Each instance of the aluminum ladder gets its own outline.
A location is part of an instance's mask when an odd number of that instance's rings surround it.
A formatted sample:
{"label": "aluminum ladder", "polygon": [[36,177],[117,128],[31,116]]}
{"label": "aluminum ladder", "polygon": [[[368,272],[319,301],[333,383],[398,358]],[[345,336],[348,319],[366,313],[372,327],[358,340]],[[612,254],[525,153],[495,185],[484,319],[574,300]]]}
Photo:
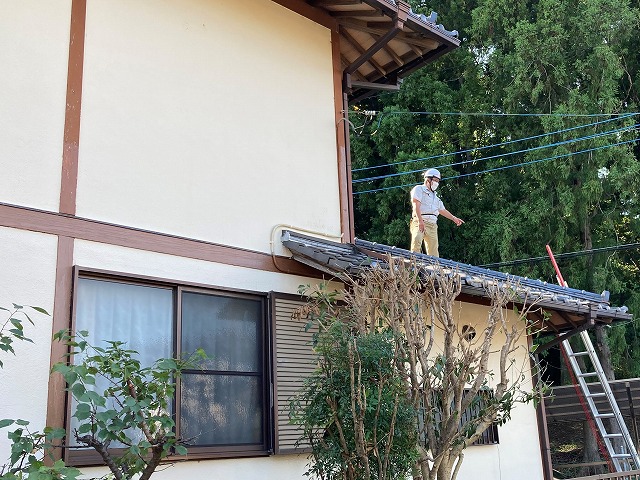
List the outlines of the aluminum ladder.
{"label": "aluminum ladder", "polygon": [[[617,472],[624,472],[640,468],[640,459],[605,374],[587,331],[582,331],[579,335],[584,345],[585,351],[573,351],[568,339],[563,341],[562,344],[576,378],[606,447],[613,464]],[[594,369],[592,372],[583,372],[577,359],[579,357],[588,357]],[[607,419],[615,419],[619,431],[614,432],[607,428]],[[602,392],[592,392],[586,380],[588,378],[598,380],[589,382],[593,385],[601,387]],[[606,403],[603,410],[598,410],[597,399],[604,399]]]}

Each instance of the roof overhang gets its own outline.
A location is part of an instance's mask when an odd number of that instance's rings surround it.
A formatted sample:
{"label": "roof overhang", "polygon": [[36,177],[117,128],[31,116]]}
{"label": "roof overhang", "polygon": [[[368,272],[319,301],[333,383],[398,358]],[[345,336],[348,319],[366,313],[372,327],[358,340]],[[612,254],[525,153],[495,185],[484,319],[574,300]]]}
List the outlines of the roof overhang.
{"label": "roof overhang", "polygon": [[390,89],[398,86],[398,81],[410,73],[459,46],[460,42],[457,37],[457,32],[445,29],[443,25],[437,23],[437,15],[434,11],[429,17],[413,13],[408,3],[398,0],[306,0],[306,3],[324,11],[336,20],[340,37],[340,51],[342,67],[345,74],[345,85],[350,99],[354,99],[373,89]]}
{"label": "roof overhang", "polygon": [[486,269],[426,255],[413,253],[406,250],[357,239],[354,244],[333,242],[285,230],[282,233],[282,244],[291,251],[293,259],[338,278],[356,275],[364,269],[373,268],[377,266],[385,267],[387,255],[408,259],[415,259],[425,269],[444,268],[447,274],[453,273],[459,276],[461,281],[461,293],[459,300],[470,303],[489,304],[487,286],[507,282],[517,286],[517,293],[522,302],[535,302],[545,313],[539,310],[531,313],[532,319],[543,329],[551,333],[562,334],[569,336],[598,324],[610,324],[616,321],[627,321],[633,319],[625,307],[611,307],[608,302],[608,291],[600,294],[570,288]]}

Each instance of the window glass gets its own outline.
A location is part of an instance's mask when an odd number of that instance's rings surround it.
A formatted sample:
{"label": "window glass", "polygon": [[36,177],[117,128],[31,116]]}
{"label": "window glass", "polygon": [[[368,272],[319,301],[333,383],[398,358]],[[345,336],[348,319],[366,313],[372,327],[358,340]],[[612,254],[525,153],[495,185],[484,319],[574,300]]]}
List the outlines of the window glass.
{"label": "window glass", "polygon": [[261,302],[257,300],[195,293],[188,292],[182,295],[182,351],[189,353],[199,348],[204,349],[208,357],[204,369],[227,372],[259,372],[261,368],[261,345],[258,340],[261,336]]}
{"label": "window glass", "polygon": [[263,442],[262,402],[262,382],[258,376],[233,375],[185,374],[182,379],[181,408],[181,437],[190,439],[190,443],[200,446],[213,445],[259,444]]}
{"label": "window glass", "polygon": [[96,346],[106,346],[106,341],[118,340],[126,343],[127,348],[135,350],[139,353],[139,358],[143,366],[150,366],[155,360],[172,356],[173,294],[172,289],[146,286],[92,279],[80,278],[78,284],[78,290],[76,306],[76,331],[87,330],[89,334],[89,343]]}
{"label": "window glass", "polygon": [[[143,367],[151,366],[158,359],[172,356],[173,294],[171,289],[137,285],[84,278],[79,278],[76,308],[76,331],[87,330],[89,344],[107,348],[107,341],[121,341],[126,343],[126,348],[137,351],[137,356]],[[94,389],[101,394],[110,386],[104,378],[97,377]],[[71,429],[72,433],[82,423],[71,417]],[[71,411],[75,411],[77,403],[72,398]],[[71,438],[71,442],[75,445],[75,439]],[[108,402],[107,409],[112,406]],[[121,446],[113,443],[113,447]],[[95,352],[88,352],[89,356]]]}

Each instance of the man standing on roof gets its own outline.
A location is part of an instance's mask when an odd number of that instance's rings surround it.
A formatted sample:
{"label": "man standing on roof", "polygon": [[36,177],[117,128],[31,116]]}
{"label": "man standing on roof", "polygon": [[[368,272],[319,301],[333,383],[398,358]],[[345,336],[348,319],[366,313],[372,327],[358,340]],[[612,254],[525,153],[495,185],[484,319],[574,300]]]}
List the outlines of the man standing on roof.
{"label": "man standing on roof", "polygon": [[449,212],[435,192],[439,185],[441,177],[440,173],[437,169],[431,168],[424,172],[424,184],[415,186],[411,191],[412,213],[412,217],[410,225],[411,239],[411,252],[420,253],[422,244],[424,239],[427,254],[432,256],[439,257],[439,250],[437,223],[438,215],[442,215],[451,220],[459,227],[464,221]]}

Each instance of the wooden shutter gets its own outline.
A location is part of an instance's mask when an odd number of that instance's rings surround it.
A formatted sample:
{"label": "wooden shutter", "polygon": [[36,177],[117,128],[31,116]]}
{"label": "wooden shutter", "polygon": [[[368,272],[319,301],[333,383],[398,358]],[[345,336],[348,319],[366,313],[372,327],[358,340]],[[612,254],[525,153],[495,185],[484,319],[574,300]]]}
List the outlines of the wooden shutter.
{"label": "wooden shutter", "polygon": [[300,442],[299,446],[295,446],[303,433],[300,427],[289,423],[289,403],[292,397],[302,386],[304,379],[312,373],[317,365],[316,356],[312,348],[312,336],[317,330],[317,325],[305,332],[306,321],[292,317],[294,312],[304,304],[303,297],[284,294],[272,293],[271,298],[273,326],[274,382],[275,454],[300,453],[308,450],[308,443]]}

